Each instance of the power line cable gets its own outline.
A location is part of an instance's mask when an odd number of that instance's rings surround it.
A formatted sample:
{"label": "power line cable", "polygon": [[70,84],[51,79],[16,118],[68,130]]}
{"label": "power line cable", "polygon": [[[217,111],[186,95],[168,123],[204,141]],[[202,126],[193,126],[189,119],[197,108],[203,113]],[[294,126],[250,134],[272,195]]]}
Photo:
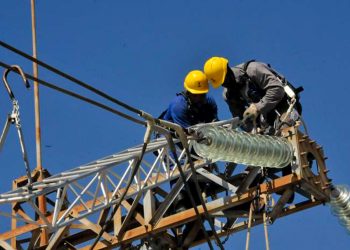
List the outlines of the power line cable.
{"label": "power line cable", "polygon": [[[29,79],[36,81],[40,84],[44,86],[55,90],[86,102],[103,109],[120,116],[131,121],[142,125],[146,125],[146,122],[135,118],[128,115],[122,112],[105,105],[101,103],[73,92],[57,86],[53,84],[35,77],[31,75],[24,72],[24,75]],[[0,66],[4,68],[10,69],[12,68],[11,66],[4,63],[4,62],[0,61]],[[17,73],[19,72],[15,71],[13,71]]]}
{"label": "power line cable", "polygon": [[39,65],[57,74],[91,91],[98,95],[103,97],[116,104],[123,107],[124,108],[141,116],[142,115],[142,111],[131,106],[107,94],[102,91],[97,89],[86,83],[54,67],[49,65],[46,63],[37,59],[22,51],[0,40],[0,46],[1,46],[13,52],[22,56],[31,61],[35,62]]}
{"label": "power line cable", "polygon": [[[93,92],[98,95],[103,97],[124,108],[141,116],[144,112],[131,106],[114,98],[107,94],[79,80],[74,77],[63,72],[58,69],[51,66],[43,62],[8,44],[0,40],[0,45],[9,50],[37,63],[39,65],[63,77]],[[41,84],[45,86],[74,97],[104,109],[121,116],[125,118],[143,125],[146,125],[146,122],[138,120],[123,113],[107,106],[90,99],[67,90],[56,86],[47,82],[36,78],[28,74],[24,74],[31,80],[37,80]],[[221,243],[218,239],[217,235],[209,218],[208,217],[208,212],[205,206],[205,203],[201,200],[202,205],[204,208],[205,214],[212,228],[213,234],[217,241],[220,248],[223,249]],[[94,243],[92,247],[95,246],[105,230],[106,229],[102,229],[99,234]],[[0,66],[8,68],[10,66],[0,62]],[[138,163],[135,167],[133,172],[136,173],[137,170],[140,163]],[[113,214],[115,213],[120,204],[117,205],[112,213]],[[198,193],[198,183],[196,179],[196,190]],[[128,187],[127,188],[122,196],[126,195]],[[129,187],[132,182],[129,183]],[[143,155],[144,152],[140,154]]]}

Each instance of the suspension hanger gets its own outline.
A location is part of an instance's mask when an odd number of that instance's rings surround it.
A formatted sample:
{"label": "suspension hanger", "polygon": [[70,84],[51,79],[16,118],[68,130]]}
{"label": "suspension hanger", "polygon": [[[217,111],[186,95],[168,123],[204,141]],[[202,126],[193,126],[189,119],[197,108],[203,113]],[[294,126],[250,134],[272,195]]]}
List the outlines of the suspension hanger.
{"label": "suspension hanger", "polygon": [[25,87],[28,88],[30,87],[29,83],[25,75],[20,67],[16,65],[13,65],[9,68],[5,69],[3,76],[3,82],[11,100],[13,108],[11,114],[8,115],[0,139],[0,151],[1,151],[8,133],[11,124],[15,124],[20,143],[22,155],[28,179],[28,187],[30,188],[33,182],[31,176],[31,172],[27,155],[27,153],[24,141],[23,133],[21,127],[19,107],[18,101],[15,97],[12,90],[9,85],[7,79],[8,75],[10,71],[14,71],[20,74],[23,80]]}

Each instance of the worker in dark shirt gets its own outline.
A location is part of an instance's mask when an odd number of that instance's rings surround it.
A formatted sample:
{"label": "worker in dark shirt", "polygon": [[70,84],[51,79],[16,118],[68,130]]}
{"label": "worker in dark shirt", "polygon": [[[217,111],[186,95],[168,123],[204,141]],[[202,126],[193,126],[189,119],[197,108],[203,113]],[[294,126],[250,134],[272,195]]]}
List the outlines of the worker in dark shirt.
{"label": "worker in dark shirt", "polygon": [[[204,64],[204,71],[209,81],[215,89],[220,86],[224,87],[223,96],[228,105],[233,116],[242,118],[244,122],[251,121],[256,122],[262,127],[270,127],[277,130],[282,121],[296,121],[301,113],[301,106],[298,100],[298,94],[294,88],[283,76],[275,71],[269,64],[252,60],[238,65],[234,67],[229,67],[228,59],[221,57],[212,57]],[[288,115],[288,119],[284,119],[283,115],[285,115],[293,101],[295,101],[294,106]]]}
{"label": "worker in dark shirt", "polygon": [[[224,87],[223,95],[233,116],[240,117],[245,125],[248,123],[256,125],[266,134],[270,134],[279,135],[281,128],[286,125],[293,126],[300,117],[302,109],[299,100],[299,92],[303,91],[302,87],[298,88],[294,88],[286,79],[269,65],[269,64],[252,60],[230,68],[228,59],[221,57],[212,57],[206,61],[204,68],[204,72],[214,88],[218,88],[220,85]],[[292,174],[291,165],[282,169],[282,175]],[[251,125],[246,131],[253,131]],[[291,202],[293,198],[288,201]]]}

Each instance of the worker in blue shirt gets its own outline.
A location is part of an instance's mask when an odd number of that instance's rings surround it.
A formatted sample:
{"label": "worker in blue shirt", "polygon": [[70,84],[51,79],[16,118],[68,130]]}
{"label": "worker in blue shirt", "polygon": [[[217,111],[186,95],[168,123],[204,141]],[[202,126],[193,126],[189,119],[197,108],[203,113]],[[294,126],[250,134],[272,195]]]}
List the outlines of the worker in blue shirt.
{"label": "worker in blue shirt", "polygon": [[[215,100],[207,95],[209,88],[208,80],[204,72],[197,70],[193,70],[188,73],[184,81],[184,91],[177,94],[168,107],[160,116],[159,118],[178,124],[185,129],[191,126],[201,123],[209,123],[218,120],[217,107]],[[173,203],[175,212],[180,212],[189,208],[191,208],[191,203],[187,194],[183,189],[176,197]],[[196,204],[200,204],[200,200],[195,191],[194,181],[191,178],[188,182],[190,189]],[[206,183],[200,183],[201,189],[204,191]],[[177,179],[170,181],[171,187],[176,183]],[[192,225],[186,228],[190,228]]]}
{"label": "worker in blue shirt", "polygon": [[[215,100],[207,95],[209,88],[208,80],[204,72],[197,70],[193,70],[188,73],[184,81],[184,91],[180,93],[176,94],[176,96],[169,105],[166,111],[163,112],[159,118],[178,124],[185,129],[191,126],[201,123],[209,123],[218,120],[217,107]],[[179,194],[174,198],[173,205],[174,212],[178,213],[187,209],[192,208],[192,205],[188,196],[185,190],[181,190]],[[191,193],[194,200],[197,205],[200,204],[200,199],[197,194],[194,181],[191,177],[187,182]],[[196,224],[195,222],[191,222],[186,225],[182,235],[187,235]],[[198,183],[202,192],[205,192],[208,187],[206,183]],[[177,179],[170,181],[171,188],[176,183]],[[181,144],[177,146],[181,148]]]}
{"label": "worker in blue shirt", "polygon": [[218,120],[217,111],[217,106],[214,99],[208,96],[209,87],[206,75],[202,71],[198,70],[193,70],[187,74],[185,79],[184,84],[185,91],[177,94],[170,104],[167,110],[163,114],[160,118],[174,123],[178,124],[184,128],[201,123],[205,123],[212,122]]}

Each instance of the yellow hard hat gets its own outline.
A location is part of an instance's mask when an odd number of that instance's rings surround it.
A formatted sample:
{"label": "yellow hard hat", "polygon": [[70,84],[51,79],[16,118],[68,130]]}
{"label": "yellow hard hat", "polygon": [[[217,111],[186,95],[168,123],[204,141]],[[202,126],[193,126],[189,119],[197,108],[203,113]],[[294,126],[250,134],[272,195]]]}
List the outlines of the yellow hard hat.
{"label": "yellow hard hat", "polygon": [[207,78],[205,74],[202,71],[198,70],[194,70],[190,72],[189,72],[186,77],[184,83],[184,88],[188,91],[193,94],[204,94],[208,92],[209,91],[209,87]]}
{"label": "yellow hard hat", "polygon": [[206,75],[209,81],[212,85],[214,88],[218,88],[224,82],[227,71],[228,60],[226,58],[220,57],[213,57],[209,59],[205,62],[204,68],[204,72]]}

